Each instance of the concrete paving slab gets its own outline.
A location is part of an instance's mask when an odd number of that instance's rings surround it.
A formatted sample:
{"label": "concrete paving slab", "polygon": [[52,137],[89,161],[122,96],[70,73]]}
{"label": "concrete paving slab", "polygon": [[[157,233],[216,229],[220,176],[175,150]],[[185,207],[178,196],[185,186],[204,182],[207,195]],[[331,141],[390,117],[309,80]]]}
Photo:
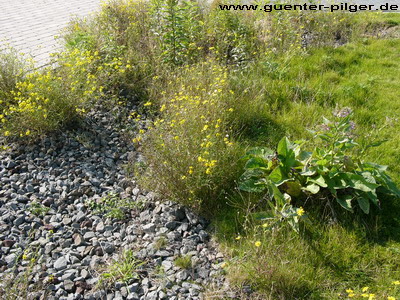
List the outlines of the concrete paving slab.
{"label": "concrete paving slab", "polygon": [[45,65],[49,62],[50,58],[49,54],[62,48],[59,42],[54,37],[60,34],[60,32],[68,23],[73,17],[83,17],[99,10],[102,0],[0,0],[0,50],[8,45],[13,47],[20,52],[31,55],[36,58],[36,66],[39,67]]}

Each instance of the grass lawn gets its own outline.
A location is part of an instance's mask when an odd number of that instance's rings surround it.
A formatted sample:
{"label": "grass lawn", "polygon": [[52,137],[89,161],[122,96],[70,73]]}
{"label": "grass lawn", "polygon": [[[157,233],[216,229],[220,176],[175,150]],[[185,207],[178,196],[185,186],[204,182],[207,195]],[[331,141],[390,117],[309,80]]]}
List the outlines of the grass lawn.
{"label": "grass lawn", "polygon": [[[305,227],[299,236],[287,228],[265,233],[251,216],[251,201],[236,198],[232,200],[234,208],[218,215],[215,226],[219,239],[232,258],[227,268],[231,280],[239,285],[250,285],[258,291],[260,299],[388,299],[400,297],[400,286],[395,284],[400,277],[400,218],[397,213],[400,209],[399,199],[381,199],[383,208],[375,211],[377,218],[356,217],[344,214],[342,223],[333,225],[318,216],[318,212],[309,212],[314,225]],[[296,56],[261,62],[234,81],[237,92],[244,100],[248,97],[262,107],[252,120],[250,115],[247,120],[253,133],[242,137],[250,144],[275,146],[283,134],[294,138],[313,138],[306,132],[320,122],[322,116],[330,117],[336,107],[348,106],[354,110],[358,138],[362,141],[388,140],[380,146],[369,150],[367,160],[387,165],[394,180],[399,184],[400,178],[399,166],[400,126],[398,117],[400,110],[399,92],[400,88],[399,39],[367,39],[335,48],[317,49],[305,56]],[[260,247],[255,246],[256,241],[262,242]],[[246,91],[247,86],[253,87]]]}

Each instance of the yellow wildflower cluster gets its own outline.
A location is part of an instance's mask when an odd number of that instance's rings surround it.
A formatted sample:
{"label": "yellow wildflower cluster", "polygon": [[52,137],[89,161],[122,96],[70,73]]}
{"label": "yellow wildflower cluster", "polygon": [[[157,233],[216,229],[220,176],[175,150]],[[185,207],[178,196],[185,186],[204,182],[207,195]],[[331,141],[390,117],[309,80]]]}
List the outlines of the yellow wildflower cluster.
{"label": "yellow wildflower cluster", "polygon": [[[366,286],[357,291],[349,288],[345,290],[346,295],[345,293],[346,298],[357,299],[366,299],[370,300],[379,299],[396,300],[396,298],[392,296],[386,296],[385,298],[381,298],[375,294],[373,293],[369,293],[370,288]],[[344,296],[345,295],[339,294],[340,296]]]}
{"label": "yellow wildflower cluster", "polygon": [[[223,125],[223,116],[220,115],[222,111],[230,108],[223,108],[224,104],[220,99],[226,89],[226,83],[227,73],[225,69],[219,66],[213,65],[211,71],[210,84],[198,83],[196,84],[199,74],[187,67],[187,71],[192,77],[178,79],[179,90],[173,93],[171,97],[164,100],[159,109],[161,116],[153,124],[155,130],[161,132],[159,144],[164,150],[168,143],[167,151],[172,148],[170,144],[175,144],[179,140],[182,145],[188,143],[187,148],[191,151],[189,160],[191,164],[188,171],[180,177],[186,179],[186,176],[195,174],[197,172],[208,175],[211,175],[218,164],[218,159],[215,155],[214,147],[231,146],[232,142],[226,137],[222,140],[221,136],[225,136]],[[147,102],[143,106],[150,106],[152,102]],[[197,141],[196,148],[192,143]],[[199,118],[193,118],[196,114]],[[189,81],[195,84],[188,84]]]}
{"label": "yellow wildflower cluster", "polygon": [[224,170],[227,158],[227,153],[234,149],[227,123],[230,112],[230,107],[225,96],[229,94],[227,83],[227,70],[214,62],[207,62],[197,65],[181,67],[178,77],[171,76],[171,81],[165,83],[164,93],[160,93],[161,100],[150,105],[153,110],[157,109],[159,113],[146,134],[146,139],[142,139],[144,144],[143,151],[150,164],[156,165],[158,181],[167,186],[163,191],[171,194],[171,190],[183,201],[197,201],[198,195],[215,189],[222,182],[220,176],[225,175]]}
{"label": "yellow wildflower cluster", "polygon": [[0,121],[2,124],[2,135],[7,136],[26,136],[56,129],[62,124],[68,123],[77,114],[84,114],[86,111],[84,107],[89,100],[98,98],[103,89],[98,79],[98,70],[94,66],[100,62],[100,55],[96,52],[84,51],[77,49],[59,54],[58,63],[60,67],[56,69],[48,68],[29,73],[24,80],[16,83],[16,87],[11,93],[13,97],[13,102],[4,111],[0,116]]}

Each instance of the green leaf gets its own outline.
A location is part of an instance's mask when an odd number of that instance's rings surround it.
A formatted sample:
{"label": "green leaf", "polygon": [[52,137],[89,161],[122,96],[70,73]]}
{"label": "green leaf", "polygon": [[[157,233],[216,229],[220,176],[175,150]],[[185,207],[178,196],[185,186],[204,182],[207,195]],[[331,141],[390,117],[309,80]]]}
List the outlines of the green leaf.
{"label": "green leaf", "polygon": [[392,194],[398,197],[400,197],[400,191],[396,185],[391,179],[389,175],[385,174],[384,172],[380,172],[382,181],[383,181],[384,185],[385,188]]}
{"label": "green leaf", "polygon": [[268,148],[259,147],[255,147],[246,152],[246,155],[241,158],[244,159],[249,159],[253,157],[258,157],[266,159],[268,158],[268,156],[275,154],[273,153],[275,152]]}
{"label": "green leaf", "polygon": [[345,174],[341,173],[339,173],[331,179],[333,183],[333,186],[331,186],[335,189],[344,189],[349,187],[349,185],[346,180],[347,180],[347,178]]}
{"label": "green leaf", "polygon": [[314,178],[310,177],[307,180],[307,182],[311,182],[316,184],[322,187],[326,188],[328,186],[323,176],[322,175],[318,175],[318,176]]}
{"label": "green leaf", "polygon": [[279,165],[278,167],[273,170],[268,177],[274,184],[278,186],[285,182],[289,180],[289,179],[286,175],[283,170]]}
{"label": "green leaf", "polygon": [[368,198],[360,197],[358,197],[357,200],[360,207],[366,215],[367,213],[368,215],[370,208],[370,203]]}
{"label": "green leaf", "polygon": [[321,166],[325,166],[329,164],[329,161],[325,159],[321,159],[323,160],[318,160],[316,163],[316,164]]}
{"label": "green leaf", "polygon": [[268,162],[266,162],[263,158],[259,157],[253,157],[255,158],[250,158],[247,162],[245,166],[246,169],[259,168],[267,168],[268,166]]}
{"label": "green leaf", "polygon": [[352,207],[351,202],[353,198],[351,195],[343,195],[345,196],[337,197],[336,199],[339,204],[344,208],[349,211],[353,212],[353,211]]}
{"label": "green leaf", "polygon": [[239,189],[248,192],[257,193],[262,192],[266,189],[266,185],[265,180],[256,179],[252,178],[248,178],[250,179],[244,180],[239,182]]}
{"label": "green leaf", "polygon": [[290,149],[289,147],[290,143],[287,137],[284,137],[279,141],[277,150],[278,154],[284,157],[286,157],[288,154]]}
{"label": "green leaf", "polygon": [[302,162],[306,162],[308,160],[312,157],[312,152],[302,151],[298,154],[297,159]]}
{"label": "green leaf", "polygon": [[301,185],[297,182],[293,182],[289,181],[291,182],[286,182],[287,189],[286,192],[290,195],[294,197],[298,197],[301,193]]}
{"label": "green leaf", "polygon": [[312,176],[316,174],[316,171],[314,170],[306,169],[305,171],[300,173],[300,175],[305,176]]}
{"label": "green leaf", "polygon": [[379,205],[379,202],[376,192],[368,192],[366,193],[365,193],[370,200],[377,206]]}
{"label": "green leaf", "polygon": [[325,117],[323,117],[323,124],[328,125],[330,125],[332,122],[328,119]]}
{"label": "green leaf", "polygon": [[239,181],[239,189],[249,192],[261,192],[265,190],[266,186],[266,182],[264,176],[264,172],[258,169],[248,169],[240,176]]}
{"label": "green leaf", "polygon": [[313,194],[317,194],[320,190],[320,186],[319,186],[316,184],[310,184],[312,185],[308,185],[304,188],[302,189],[310,192]]}
{"label": "green leaf", "polygon": [[388,171],[387,170],[388,167],[384,165],[382,165],[371,163],[367,162],[369,163],[364,163],[363,165],[364,169],[371,169],[376,170],[382,172]]}
{"label": "green leaf", "polygon": [[291,168],[295,166],[297,162],[296,160],[294,151],[291,149],[289,149],[286,155],[286,157],[284,157],[282,161],[283,163],[284,169],[285,167],[286,172],[289,172]]}
{"label": "green leaf", "polygon": [[252,214],[255,219],[257,220],[261,220],[272,219],[276,217],[272,211],[262,211],[260,212],[256,212]]}
{"label": "green leaf", "polygon": [[275,184],[271,183],[270,183],[266,186],[268,186],[268,190],[271,197],[274,198],[279,208],[284,206],[286,202],[285,198]]}
{"label": "green leaf", "polygon": [[375,191],[375,189],[380,186],[379,185],[372,183],[368,182],[363,176],[356,174],[346,172],[348,173],[344,173],[345,177],[344,178],[349,186],[355,189],[367,192]]}

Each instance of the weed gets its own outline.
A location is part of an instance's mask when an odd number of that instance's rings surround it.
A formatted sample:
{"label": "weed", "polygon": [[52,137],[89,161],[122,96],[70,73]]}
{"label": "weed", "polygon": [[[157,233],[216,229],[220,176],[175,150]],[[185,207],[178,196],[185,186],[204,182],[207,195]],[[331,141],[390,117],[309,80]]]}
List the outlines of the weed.
{"label": "weed", "polygon": [[[0,280],[0,289],[1,299],[9,300],[14,299],[29,299],[33,294],[40,291],[42,295],[46,295],[43,284],[40,280],[34,282],[34,275],[38,270],[39,266],[38,262],[40,258],[38,249],[29,247],[19,253],[14,266],[11,271],[4,275]],[[25,268],[24,272],[17,272],[18,264],[22,264]]]}
{"label": "weed", "polygon": [[17,82],[23,80],[24,76],[28,70],[31,66],[28,62],[28,60],[25,60],[22,55],[18,53],[15,49],[9,47],[9,49],[0,51],[0,113],[1,115],[7,106],[14,102],[12,91],[15,89]]}
{"label": "weed", "polygon": [[116,219],[121,220],[127,218],[129,211],[133,209],[139,209],[142,207],[143,203],[138,202],[131,199],[123,198],[119,197],[116,193],[111,192],[106,196],[97,200],[89,199],[85,204],[92,210],[94,214],[101,214],[108,218]]}
{"label": "weed", "polygon": [[156,250],[160,250],[166,247],[168,243],[168,239],[167,241],[166,237],[162,236],[158,238],[155,242],[154,247]]}
{"label": "weed", "polygon": [[113,260],[107,268],[101,272],[98,287],[110,287],[114,283],[119,281],[125,283],[127,285],[140,278],[140,269],[146,262],[139,261],[134,255],[133,250],[125,250],[117,260]]}
{"label": "weed", "polygon": [[190,269],[192,266],[192,262],[191,257],[190,255],[186,255],[184,256],[180,256],[176,258],[175,257],[174,264],[178,267],[184,269]]}
{"label": "weed", "polygon": [[196,66],[182,68],[175,81],[171,81],[159,106],[159,114],[148,131],[138,136],[135,141],[142,145],[142,150],[146,160],[147,167],[144,171],[144,176],[139,177],[139,181],[149,188],[156,189],[161,193],[173,199],[196,209],[200,209],[217,205],[213,200],[219,197],[223,189],[229,190],[233,182],[233,175],[238,173],[237,158],[237,147],[230,138],[231,134],[227,121],[229,115],[235,112],[224,98],[227,92],[227,70],[211,60]]}
{"label": "weed", "polygon": [[36,216],[42,216],[46,215],[50,208],[47,207],[35,201],[32,201],[30,205],[27,210]]}

